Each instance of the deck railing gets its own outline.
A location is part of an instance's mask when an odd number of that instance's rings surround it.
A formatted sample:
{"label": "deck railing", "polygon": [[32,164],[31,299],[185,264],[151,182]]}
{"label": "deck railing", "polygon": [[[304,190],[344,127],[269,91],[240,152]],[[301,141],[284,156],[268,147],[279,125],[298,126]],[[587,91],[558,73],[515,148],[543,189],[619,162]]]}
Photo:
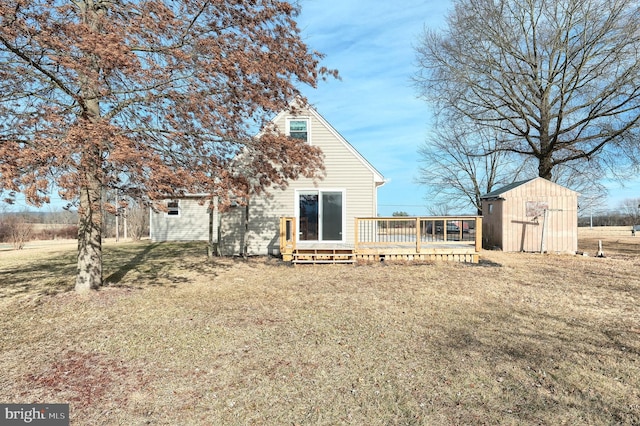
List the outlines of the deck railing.
{"label": "deck railing", "polygon": [[[355,218],[354,239],[353,251],[357,254],[388,248],[389,252],[393,252],[397,249],[409,250],[414,253],[425,253],[427,249],[443,250],[464,248],[473,249],[477,254],[482,248],[482,216],[432,216],[430,217],[391,217]],[[295,217],[280,217],[280,252],[285,260],[291,260],[291,255],[297,249],[297,230]]]}
{"label": "deck railing", "polygon": [[432,217],[391,217],[355,218],[355,249],[373,247],[387,246],[400,247],[415,247],[416,253],[420,253],[421,249],[431,246],[440,246],[449,244],[462,245],[468,245],[474,247],[477,253],[482,249],[482,216],[434,216]]}

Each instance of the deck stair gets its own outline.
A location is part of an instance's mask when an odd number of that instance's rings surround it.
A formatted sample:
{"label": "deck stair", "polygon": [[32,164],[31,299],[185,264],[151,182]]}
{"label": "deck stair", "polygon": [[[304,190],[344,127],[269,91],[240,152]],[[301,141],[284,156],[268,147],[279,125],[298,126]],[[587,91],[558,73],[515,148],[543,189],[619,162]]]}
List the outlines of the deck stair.
{"label": "deck stair", "polygon": [[331,248],[323,249],[313,248],[315,249],[308,248],[306,249],[294,249],[292,263],[295,264],[355,264],[355,255],[353,249],[335,249]]}

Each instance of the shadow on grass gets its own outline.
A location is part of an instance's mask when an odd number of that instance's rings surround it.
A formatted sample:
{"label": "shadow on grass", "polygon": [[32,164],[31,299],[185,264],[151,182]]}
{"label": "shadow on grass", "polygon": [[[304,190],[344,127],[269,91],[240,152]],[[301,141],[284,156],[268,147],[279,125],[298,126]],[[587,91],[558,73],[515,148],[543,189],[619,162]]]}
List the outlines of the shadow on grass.
{"label": "shadow on grass", "polygon": [[0,299],[22,294],[56,294],[74,289],[77,260],[75,249],[61,254],[52,255],[48,254],[38,258],[26,260],[22,262],[14,262],[8,267],[0,267]]}
{"label": "shadow on grass", "polygon": [[[445,371],[453,372],[447,381],[453,383],[463,383],[467,380],[489,383],[501,391],[492,393],[498,397],[489,403],[478,404],[474,389],[465,389],[467,409],[485,418],[498,419],[498,423],[550,424],[556,416],[562,416],[579,407],[582,416],[595,424],[639,424],[640,414],[633,409],[633,396],[625,400],[623,394],[632,395],[637,386],[637,376],[629,372],[640,352],[638,345],[629,336],[633,333],[619,325],[604,324],[600,326],[595,322],[577,320],[549,313],[514,309],[506,313],[503,306],[486,305],[475,314],[480,320],[477,326],[471,327],[453,324],[444,328],[443,338],[438,345],[439,357],[451,364]],[[466,361],[472,361],[472,366],[465,370]],[[494,376],[480,376],[489,372]],[[487,317],[492,324],[487,326]]]}
{"label": "shadow on grass", "polygon": [[470,264],[473,266],[496,267],[502,267],[502,264],[492,261],[492,260],[480,258],[478,263],[476,264]]}
{"label": "shadow on grass", "polygon": [[146,286],[174,286],[191,282],[196,279],[211,279],[218,275],[221,271],[229,268],[233,262],[224,258],[207,259],[206,243],[198,242],[188,242],[184,243],[172,242],[135,244],[124,247],[112,248],[105,255],[104,284],[110,286],[142,288]]}
{"label": "shadow on grass", "polygon": [[[125,263],[116,270],[113,272],[104,279],[105,285],[115,285],[121,282],[129,272],[138,269],[145,259],[149,257],[151,252],[160,245],[156,243],[143,246],[143,250],[136,252],[136,250],[126,249],[115,250],[110,257],[110,263],[116,264]],[[131,256],[134,256],[128,260],[126,259]]]}
{"label": "shadow on grass", "polygon": [[[214,277],[240,260],[222,258],[206,259],[206,245],[201,242],[195,243],[157,243],[144,242],[103,247],[103,270],[104,284],[113,286],[143,288],[149,286],[176,285],[190,282],[195,279]],[[77,255],[74,249],[55,254],[46,253],[23,260],[13,260],[11,265],[4,267],[0,265],[0,299],[21,295],[51,295],[74,290],[77,264]]]}

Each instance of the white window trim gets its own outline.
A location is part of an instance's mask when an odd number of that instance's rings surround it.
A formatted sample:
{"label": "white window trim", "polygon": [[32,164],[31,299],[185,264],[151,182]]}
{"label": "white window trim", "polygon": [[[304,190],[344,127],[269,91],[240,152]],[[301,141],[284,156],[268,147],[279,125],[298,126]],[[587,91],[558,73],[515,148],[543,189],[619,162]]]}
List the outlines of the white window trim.
{"label": "white window trim", "polygon": [[[346,215],[346,207],[347,209],[346,196],[347,192],[345,188],[300,188],[295,190],[294,200],[296,227],[297,229],[296,242],[304,244],[304,243],[332,244],[344,244],[346,241],[347,228]],[[307,240],[301,241],[299,238],[300,211],[299,198],[300,193],[310,192],[313,191],[318,192],[319,198],[321,198],[321,194],[325,192],[340,192],[342,195],[342,240]],[[318,234],[322,236],[322,221],[319,219],[318,228]]]}
{"label": "white window trim", "polygon": [[[168,210],[165,214],[166,217],[180,217],[181,215],[181,205],[180,200],[168,200],[167,202],[167,206]],[[169,203],[173,203],[173,202],[177,203],[177,214],[170,214],[169,211],[173,210],[169,207]]]}
{"label": "white window trim", "polygon": [[291,121],[306,121],[307,125],[307,138],[306,143],[311,144],[311,121],[309,116],[292,116],[286,118],[286,127],[285,132],[286,136],[290,136],[290,125]]}

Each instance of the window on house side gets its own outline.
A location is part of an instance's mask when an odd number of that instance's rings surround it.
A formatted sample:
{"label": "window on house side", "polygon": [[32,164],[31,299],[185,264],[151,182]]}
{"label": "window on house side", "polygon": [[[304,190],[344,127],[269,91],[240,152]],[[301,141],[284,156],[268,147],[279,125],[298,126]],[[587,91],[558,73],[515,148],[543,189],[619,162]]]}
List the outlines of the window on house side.
{"label": "window on house side", "polygon": [[488,204],[488,214],[492,214],[493,212],[493,204],[489,203],[491,204]]}
{"label": "window on house side", "polygon": [[308,120],[290,120],[289,123],[289,136],[293,138],[302,140],[306,142],[308,139]]}
{"label": "window on house side", "polygon": [[179,202],[177,201],[171,201],[167,203],[167,215],[176,216],[180,215],[179,214]]}

